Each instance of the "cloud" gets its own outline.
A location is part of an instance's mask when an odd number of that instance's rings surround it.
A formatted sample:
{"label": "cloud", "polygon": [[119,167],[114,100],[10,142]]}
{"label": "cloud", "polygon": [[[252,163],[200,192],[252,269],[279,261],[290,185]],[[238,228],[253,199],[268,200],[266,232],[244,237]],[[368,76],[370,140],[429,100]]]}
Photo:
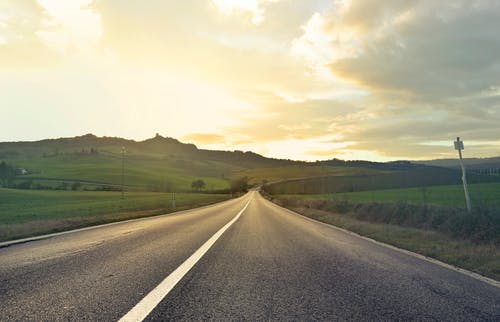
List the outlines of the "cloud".
{"label": "cloud", "polygon": [[42,26],[42,8],[36,2],[28,0],[20,0],[13,2],[8,2],[4,1],[0,2],[0,33],[7,43],[13,43],[25,40],[25,42],[28,35],[32,34]]}
{"label": "cloud", "polygon": [[311,125],[310,125],[306,123],[301,123],[299,124],[292,124],[288,125],[282,124],[278,125],[278,128],[287,131],[295,131],[306,130],[311,129]]}
{"label": "cloud", "polygon": [[[496,34],[500,27],[500,3],[493,1],[385,1],[369,1],[341,1],[323,11],[315,13],[302,27],[303,33],[292,42],[292,50],[298,50],[313,71],[318,72],[326,65],[334,77],[348,82],[353,86],[366,91],[367,95],[358,100],[358,113],[338,117],[330,124],[330,129],[342,134],[345,139],[355,142],[348,147],[353,151],[373,151],[381,156],[397,158],[401,157],[440,156],[449,154],[446,147],[426,146],[419,143],[428,140],[452,140],[457,134],[471,140],[485,142],[498,139],[498,125],[500,118],[499,74],[500,70],[500,39]],[[485,150],[480,150],[477,145],[472,150],[479,155],[485,155]],[[500,152],[498,146],[493,145],[489,155]]]}
{"label": "cloud", "polygon": [[[483,1],[465,1],[445,2],[409,2],[401,1],[384,3],[378,10],[373,10],[374,1],[369,1],[363,6],[354,6],[344,9],[339,16],[328,16],[332,26],[328,33],[334,33],[338,30],[356,30],[358,35],[355,39],[356,51],[349,55],[333,60],[330,65],[331,71],[339,77],[350,80],[356,84],[387,96],[391,94],[406,95],[413,100],[431,102],[477,93],[497,84],[500,67],[500,40],[496,35],[496,30],[500,29],[500,6],[499,2]],[[372,18],[366,19],[368,15]]]}
{"label": "cloud", "polygon": [[265,17],[265,6],[271,3],[281,1],[279,0],[212,0],[212,3],[224,14],[229,16],[234,14],[241,13],[249,13],[251,16],[251,22],[256,25],[260,24],[264,21]]}
{"label": "cloud", "polygon": [[[479,156],[500,154],[497,143],[500,118],[500,39],[500,2],[484,0],[471,1],[355,0],[330,1],[220,0],[147,1],[95,0],[56,1],[52,0],[0,0],[0,99],[8,111],[5,122],[13,126],[0,128],[0,136],[18,140],[30,134],[30,138],[86,133],[92,130],[99,134],[144,138],[156,132],[190,139],[211,148],[254,150],[272,156],[313,159],[330,157],[385,159],[436,157],[455,153],[446,146],[426,143],[451,141],[457,136],[478,143],[468,147],[467,152]],[[22,118],[25,128],[15,128]],[[44,115],[44,122],[39,122],[39,115]]]}
{"label": "cloud", "polygon": [[36,2],[29,0],[21,0],[12,2],[4,1],[0,2],[0,37],[2,41],[0,48],[0,67],[4,70],[11,69],[23,69],[28,68],[41,62],[54,61],[52,53],[43,45],[35,34],[39,30],[43,27],[43,12],[41,7]]}
{"label": "cloud", "polygon": [[92,8],[92,4],[94,0],[75,0],[69,1],[47,0],[38,0],[38,4],[43,8],[46,17],[43,21],[43,27],[35,33],[45,45],[61,53],[65,54],[72,50],[84,50],[97,44],[102,34],[101,17]]}
{"label": "cloud", "polygon": [[[295,58],[289,56],[287,51],[280,48],[287,48],[284,22],[271,23],[258,30],[253,30],[253,26],[241,25],[241,20],[221,21],[219,12],[208,5],[200,5],[199,0],[189,0],[170,2],[151,0],[146,7],[140,2],[127,2],[112,0],[96,2],[95,9],[102,17],[103,33],[101,43],[114,52],[121,62],[130,66],[140,65],[153,69],[164,69],[207,80],[235,91],[262,89],[280,90],[284,92],[301,92],[304,87],[312,88],[315,84],[305,75],[305,66]],[[276,15],[273,9],[269,14]]]}
{"label": "cloud", "polygon": [[348,116],[358,112],[358,108],[350,102],[332,99],[317,100],[313,99],[308,99],[292,102],[268,92],[255,92],[251,94],[248,92],[246,98],[252,102],[255,107],[250,114],[244,113],[238,117],[239,124],[230,127],[226,127],[225,131],[229,133],[245,133],[251,136],[254,141],[263,142],[292,139],[308,139],[325,136],[331,134],[330,125],[335,119]]}

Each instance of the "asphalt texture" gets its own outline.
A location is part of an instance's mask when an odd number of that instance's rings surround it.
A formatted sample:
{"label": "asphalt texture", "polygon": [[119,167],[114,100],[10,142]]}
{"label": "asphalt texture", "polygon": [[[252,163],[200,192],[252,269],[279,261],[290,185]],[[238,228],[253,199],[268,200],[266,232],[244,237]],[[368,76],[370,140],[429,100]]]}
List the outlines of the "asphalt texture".
{"label": "asphalt texture", "polygon": [[500,321],[500,288],[496,287],[455,271],[394,250],[291,213],[267,201],[254,191],[243,197],[216,205],[169,215],[116,224],[0,248],[0,321],[116,321],[123,316],[216,232],[227,223],[251,200],[245,212],[216,242],[213,246],[146,318],[151,321],[235,321],[335,321],[358,320]]}

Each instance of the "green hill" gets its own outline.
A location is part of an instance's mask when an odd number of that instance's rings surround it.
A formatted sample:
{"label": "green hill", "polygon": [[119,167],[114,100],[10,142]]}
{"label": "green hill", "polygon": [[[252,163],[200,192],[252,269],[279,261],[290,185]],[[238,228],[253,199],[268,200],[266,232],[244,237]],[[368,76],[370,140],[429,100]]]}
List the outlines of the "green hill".
{"label": "green hill", "polygon": [[[292,180],[272,184],[266,187],[267,192],[271,194],[322,194],[344,192],[350,192],[389,189],[399,189],[417,187],[426,187],[444,185],[461,185],[461,172],[458,170],[445,168],[424,166],[417,167],[404,170],[398,170],[367,174],[361,174],[337,176],[326,176]],[[475,174],[469,174],[468,179],[469,183],[477,183],[500,182],[500,177]]]}
{"label": "green hill", "polygon": [[[324,161],[308,162],[268,158],[252,152],[234,151],[216,151],[200,149],[193,144],[183,143],[175,139],[157,135],[153,138],[142,141],[137,141],[114,137],[100,137],[91,134],[70,138],[49,139],[31,142],[0,142],[0,162],[5,162],[17,169],[18,174],[8,186],[13,188],[50,189],[69,189],[73,185],[79,190],[116,190],[120,188],[122,177],[122,149],[125,149],[125,166],[124,183],[127,190],[144,191],[189,191],[193,180],[201,179],[206,183],[205,189],[211,191],[229,189],[229,180],[246,176],[251,184],[259,184],[265,181],[280,181],[292,179],[325,177],[330,178],[345,177],[341,179],[334,179],[336,186],[360,186],[362,181],[366,181],[366,177],[381,176],[382,180],[396,181],[407,180],[407,176],[395,175],[387,177],[389,173],[414,172],[423,169],[435,169],[425,174],[440,179],[445,171],[456,180],[456,173],[449,170],[403,161],[385,163],[365,161],[346,161],[335,159]],[[324,186],[329,179],[315,179],[308,185],[317,186]],[[455,183],[447,179],[443,184]],[[382,188],[394,187],[389,184]]]}
{"label": "green hill", "polygon": [[[465,158],[464,163],[469,171],[479,173],[483,173],[500,174],[500,157],[493,157],[489,158]],[[435,166],[452,168],[459,169],[460,165],[458,158],[452,159],[441,159],[422,161],[416,161],[413,163],[426,165],[431,166]]]}
{"label": "green hill", "polygon": [[[118,189],[121,184],[122,158],[122,149],[125,149],[125,166],[124,183],[128,190],[151,191],[190,191],[192,180],[201,179],[206,183],[206,190],[218,190],[229,189],[229,179],[249,175],[249,171],[260,168],[293,167],[307,163],[295,161],[267,158],[252,152],[232,151],[214,151],[199,149],[194,144],[186,144],[172,138],[168,138],[157,135],[153,138],[142,141],[137,141],[111,137],[97,137],[91,134],[78,137],[42,140],[33,142],[0,142],[0,161],[5,161],[10,165],[27,173],[23,175],[17,175],[12,183],[13,187],[52,189],[77,182],[81,184],[81,189],[96,189],[96,187],[103,187],[108,190]],[[287,177],[301,176],[295,171],[291,171]]]}

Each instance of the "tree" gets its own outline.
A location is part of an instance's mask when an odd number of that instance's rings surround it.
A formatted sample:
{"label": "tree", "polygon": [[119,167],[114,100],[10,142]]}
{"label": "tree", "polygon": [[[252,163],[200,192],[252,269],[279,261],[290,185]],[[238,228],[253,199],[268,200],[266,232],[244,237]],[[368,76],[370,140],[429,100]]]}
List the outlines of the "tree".
{"label": "tree", "polygon": [[248,178],[247,176],[232,180],[230,183],[232,193],[233,192],[247,192],[248,190]]}
{"label": "tree", "polygon": [[199,179],[192,182],[191,187],[196,190],[199,191],[205,188],[206,185],[204,181],[200,179]]}
{"label": "tree", "polygon": [[24,181],[18,184],[17,184],[16,188],[19,189],[27,189],[27,190],[31,189],[33,185],[33,181],[31,180],[26,180],[28,181]]}
{"label": "tree", "polygon": [[3,160],[0,164],[0,182],[3,186],[7,186],[12,179],[14,178],[15,174],[15,169],[4,161]]}
{"label": "tree", "polygon": [[75,191],[80,189],[82,185],[80,182],[76,181],[77,182],[73,182],[71,186],[71,190]]}

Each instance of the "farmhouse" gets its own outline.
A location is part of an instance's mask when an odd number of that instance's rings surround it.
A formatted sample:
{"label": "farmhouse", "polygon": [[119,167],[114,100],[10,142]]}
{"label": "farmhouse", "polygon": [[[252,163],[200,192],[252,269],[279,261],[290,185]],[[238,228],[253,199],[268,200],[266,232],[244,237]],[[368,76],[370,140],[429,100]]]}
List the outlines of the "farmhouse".
{"label": "farmhouse", "polygon": [[18,168],[17,171],[18,174],[21,175],[27,175],[29,174],[27,170],[24,168]]}

